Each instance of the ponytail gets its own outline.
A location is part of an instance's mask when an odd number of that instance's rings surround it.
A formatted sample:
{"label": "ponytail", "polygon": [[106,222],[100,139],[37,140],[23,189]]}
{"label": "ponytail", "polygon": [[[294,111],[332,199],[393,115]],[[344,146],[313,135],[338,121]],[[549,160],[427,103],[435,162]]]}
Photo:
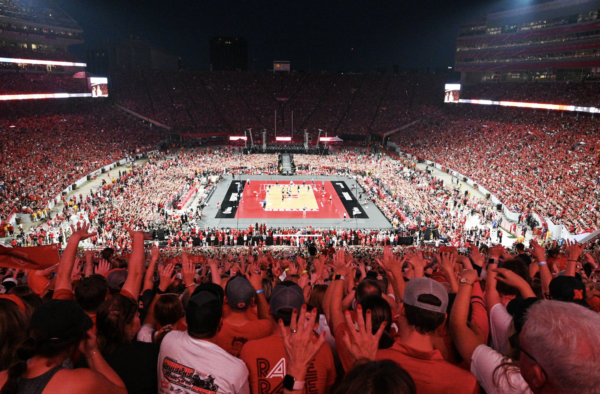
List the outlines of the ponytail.
{"label": "ponytail", "polygon": [[0,391],[0,394],[18,394],[18,379],[27,371],[27,360],[35,355],[39,343],[32,337],[30,337],[22,343],[17,349],[18,362],[12,365],[8,370],[8,379]]}

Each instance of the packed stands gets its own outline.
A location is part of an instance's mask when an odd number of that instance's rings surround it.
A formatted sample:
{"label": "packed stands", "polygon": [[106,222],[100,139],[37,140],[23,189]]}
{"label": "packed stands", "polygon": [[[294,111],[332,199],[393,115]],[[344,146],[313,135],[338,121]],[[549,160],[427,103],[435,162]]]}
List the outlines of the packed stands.
{"label": "packed stands", "polygon": [[0,73],[0,95],[46,93],[80,93],[89,92],[86,78],[73,78],[72,76],[48,74],[28,73]]}
{"label": "packed stands", "polygon": [[154,148],[159,139],[157,132],[131,119],[122,112],[102,103],[79,100],[62,101],[50,100],[41,102],[7,102],[0,105],[0,145],[2,149],[0,169],[0,181],[2,185],[0,193],[0,211],[4,216],[14,208],[27,212],[38,209],[42,209],[65,188],[80,178],[101,167],[140,151]]}
{"label": "packed stands", "polygon": [[597,121],[590,116],[580,116],[564,113],[498,108],[486,108],[467,105],[463,106],[448,106],[445,111],[393,136],[393,140],[406,152],[421,158],[433,161],[464,174],[493,193],[513,211],[526,212],[536,209],[555,223],[565,225],[571,233],[589,232],[600,228],[600,208],[598,204],[600,159]]}
{"label": "packed stands", "polygon": [[316,137],[319,128],[331,135],[356,135],[366,137],[371,131],[386,132],[434,111],[441,102],[436,97],[442,97],[443,78],[438,76],[402,75],[270,73],[202,72],[134,71],[113,70],[112,77],[116,102],[136,112],[182,131],[208,132],[218,130],[238,135],[250,127],[256,133],[267,130],[269,139],[274,139],[276,126],[278,135],[289,135],[293,133],[301,138],[304,130]]}
{"label": "packed stands", "polygon": [[488,82],[466,87],[461,91],[461,98],[468,99],[487,99],[497,101],[506,101],[529,102],[548,104],[554,104],[571,105],[587,107],[600,107],[600,83],[593,82]]}

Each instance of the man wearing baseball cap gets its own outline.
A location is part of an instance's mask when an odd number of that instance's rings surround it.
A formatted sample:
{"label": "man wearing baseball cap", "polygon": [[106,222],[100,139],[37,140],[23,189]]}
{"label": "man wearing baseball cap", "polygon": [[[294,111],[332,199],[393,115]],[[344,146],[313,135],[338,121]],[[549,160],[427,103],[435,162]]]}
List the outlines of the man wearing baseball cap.
{"label": "man wearing baseball cap", "polygon": [[[269,387],[268,392],[273,392],[278,386],[286,388],[286,383],[294,378],[290,376],[286,378],[287,372],[286,367],[289,362],[287,356],[281,331],[277,321],[282,320],[288,334],[294,334],[290,329],[290,325],[293,311],[301,309],[305,302],[302,288],[293,282],[285,281],[274,287],[270,300],[270,310],[273,317],[272,323],[273,335],[262,339],[247,342],[242,349],[240,359],[244,361],[249,371],[249,379],[252,392],[257,393],[263,392],[265,387]],[[326,393],[336,379],[336,374],[332,352],[330,346],[322,346],[308,368],[305,382],[295,381],[290,383],[295,390],[299,390],[304,387],[310,387],[312,391],[322,394]],[[319,328],[317,323],[313,330]],[[317,337],[315,333],[315,342]]]}
{"label": "man wearing baseball cap", "polygon": [[433,337],[437,329],[443,325],[447,316],[448,294],[442,284],[428,278],[415,278],[406,285],[403,302],[400,311],[400,339],[391,348],[378,350],[377,355],[377,360],[389,359],[394,361],[407,371],[413,378],[419,394],[439,393],[452,394],[479,393],[479,387],[474,376],[470,373],[445,361],[439,350],[435,350],[433,346]]}
{"label": "man wearing baseball cap", "polygon": [[[263,293],[262,286],[262,278],[260,274],[249,274],[250,280],[242,276],[238,276],[228,281],[225,290],[225,300],[228,307],[229,305],[229,313],[223,320],[223,324],[217,336],[217,344],[229,353],[238,358],[242,348],[247,341],[268,337],[272,332],[271,322],[268,310],[269,306]],[[258,311],[258,321],[253,309],[256,304]]]}
{"label": "man wearing baseball cap", "polygon": [[165,336],[162,342],[158,362],[158,376],[159,394],[169,394],[175,391],[183,393],[213,392],[217,393],[238,393],[249,394],[248,377],[248,372],[244,363],[228,353],[216,344],[216,336],[222,324],[222,320],[224,293],[222,288],[215,284],[203,284],[196,288],[189,300],[186,310],[187,331],[172,331]]}

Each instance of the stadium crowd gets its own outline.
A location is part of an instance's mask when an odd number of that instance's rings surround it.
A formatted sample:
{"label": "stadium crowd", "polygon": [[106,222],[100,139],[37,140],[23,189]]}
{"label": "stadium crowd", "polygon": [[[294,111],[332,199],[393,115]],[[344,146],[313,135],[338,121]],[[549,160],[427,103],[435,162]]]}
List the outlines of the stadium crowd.
{"label": "stadium crowd", "polygon": [[115,70],[113,78],[117,103],[135,112],[186,132],[193,131],[204,132],[208,130],[240,135],[250,127],[256,134],[266,130],[269,139],[274,139],[276,126],[278,135],[301,135],[305,129],[315,138],[320,128],[331,135],[358,135],[367,136],[371,131],[386,132],[434,111],[439,107],[435,98],[442,95],[442,79],[438,76],[416,75],[319,74],[273,73],[135,71]]}
{"label": "stadium crowd", "polygon": [[528,213],[535,210],[556,224],[564,224],[571,233],[591,232],[600,228],[600,207],[598,200],[600,185],[597,127],[595,120],[589,116],[579,116],[542,112],[534,112],[515,109],[480,108],[476,106],[453,107],[393,136],[393,140],[402,150],[419,158],[433,161],[467,176],[494,194],[514,212]]}
{"label": "stadium crowd", "polygon": [[[0,159],[0,213],[4,219],[15,207],[18,211],[31,213],[43,210],[65,188],[86,175],[106,165],[155,147],[159,139],[158,133],[130,119],[123,113],[108,105],[79,101],[68,102],[50,102],[30,104],[26,103],[5,103],[0,110],[0,144],[2,151]],[[31,116],[31,111],[35,109],[36,116]]]}
{"label": "stadium crowd", "polygon": [[[97,235],[85,224],[74,228],[58,264],[43,270],[2,269],[0,304],[0,386],[3,393],[45,392],[165,393],[261,393],[265,387],[291,392],[392,394],[462,393],[597,393],[599,385],[600,315],[598,277],[599,245],[547,244],[547,249],[533,242],[529,250],[519,243],[512,251],[500,246],[478,248],[472,243],[464,254],[453,248],[393,248],[389,246],[352,249],[307,245],[301,248],[204,248],[193,255],[184,252],[174,256],[156,247],[145,249],[148,233],[124,227],[131,248],[123,254],[112,250],[78,252],[81,242]],[[581,371],[581,360],[585,360],[587,371]]]}

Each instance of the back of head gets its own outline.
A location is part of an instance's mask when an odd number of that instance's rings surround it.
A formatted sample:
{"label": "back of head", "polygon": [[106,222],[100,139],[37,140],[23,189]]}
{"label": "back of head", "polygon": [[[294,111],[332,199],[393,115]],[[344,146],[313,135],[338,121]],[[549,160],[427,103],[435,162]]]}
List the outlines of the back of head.
{"label": "back of head", "polygon": [[293,310],[295,309],[299,311],[302,306],[305,302],[304,296],[302,288],[295,283],[290,281],[284,281],[277,285],[273,290],[270,301],[270,309],[276,321],[281,319],[286,326],[290,326]]}
{"label": "back of head", "polygon": [[392,322],[392,313],[391,308],[388,302],[380,296],[372,295],[363,299],[360,305],[362,306],[363,316],[366,322],[367,311],[371,310],[372,328],[372,333],[375,334],[379,329],[382,323],[386,322],[385,331],[380,339],[378,348],[383,349],[391,347],[394,341],[389,332]]}
{"label": "back of head", "polygon": [[86,331],[92,327],[92,321],[74,301],[68,300],[52,300],[43,304],[34,311],[29,323],[29,338],[20,343],[16,351],[18,360],[9,369],[9,377],[2,389],[2,394],[14,394],[18,393],[17,381],[27,369],[27,360],[35,356],[50,359],[63,358],[62,362],[72,355],[83,338]]}
{"label": "back of head", "polygon": [[75,298],[78,304],[86,311],[91,313],[95,312],[106,299],[108,288],[106,279],[101,275],[96,274],[83,279],[75,289]]}
{"label": "back of head", "polygon": [[[528,284],[531,284],[531,278],[529,273],[529,269],[523,260],[515,258],[504,262],[501,268],[507,269],[515,273],[520,276],[527,281]],[[518,295],[519,293],[518,289],[507,285],[499,281],[495,284],[498,291],[501,295]]]}
{"label": "back of head", "polygon": [[383,360],[379,361],[371,361],[364,363],[355,365],[353,369],[346,374],[342,382],[335,392],[335,394],[416,394],[416,388],[412,377],[402,368],[392,360]]}
{"label": "back of head", "polygon": [[600,315],[584,307],[571,303],[557,301],[543,300],[536,303],[528,309],[524,326],[520,338],[521,346],[537,360],[537,364],[545,371],[549,383],[557,394],[578,393],[594,394],[600,393],[600,333],[598,329],[600,325]]}
{"label": "back of head", "polygon": [[378,281],[374,279],[366,278],[359,283],[356,289],[355,296],[356,301],[359,303],[365,298],[372,295],[382,296],[382,290],[380,285]]}
{"label": "back of head", "polygon": [[409,325],[415,328],[418,333],[425,335],[431,334],[444,323],[449,299],[447,291],[440,283],[428,278],[417,278],[410,281],[406,286],[404,300],[404,315]]}
{"label": "back of head", "polygon": [[212,284],[204,284],[197,287],[188,302],[186,310],[186,320],[188,327],[188,334],[194,338],[203,339],[213,338],[217,333],[221,323],[223,308],[223,291],[220,286]]}
{"label": "back of head", "polygon": [[324,314],[323,305],[324,297],[328,287],[327,285],[316,285],[312,288],[309,299],[307,304],[312,306],[316,308],[319,314]]}
{"label": "back of head", "polygon": [[0,342],[3,346],[0,346],[0,371],[5,371],[18,360],[16,353],[17,346],[26,339],[26,335],[28,327],[28,318],[15,302],[7,299],[0,299]]}
{"label": "back of head", "polygon": [[245,311],[250,307],[255,296],[255,291],[250,282],[247,278],[240,276],[236,276],[228,281],[225,288],[225,293],[227,297],[227,302],[233,311]]}
{"label": "back of head", "polygon": [[138,311],[138,307],[136,302],[125,296],[119,294],[107,300],[98,308],[96,320],[98,342],[101,350],[105,354],[109,354],[119,347],[131,343],[132,338],[128,328],[132,323]]}

